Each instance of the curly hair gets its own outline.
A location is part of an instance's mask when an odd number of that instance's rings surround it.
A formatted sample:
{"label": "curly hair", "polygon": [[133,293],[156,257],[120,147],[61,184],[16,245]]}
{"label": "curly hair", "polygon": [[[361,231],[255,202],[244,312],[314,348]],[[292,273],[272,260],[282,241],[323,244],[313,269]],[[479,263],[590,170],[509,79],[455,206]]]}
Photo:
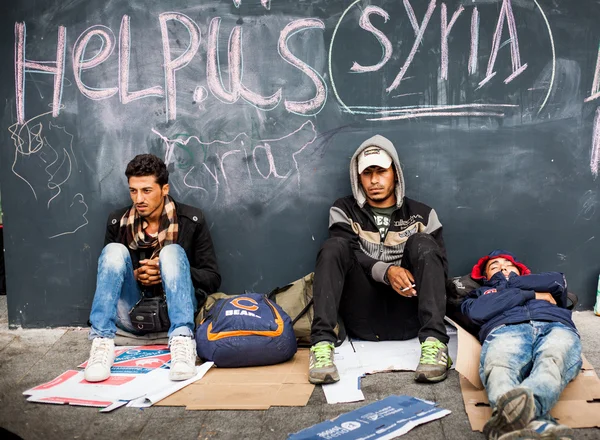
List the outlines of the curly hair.
{"label": "curly hair", "polygon": [[148,176],[154,176],[156,181],[161,187],[168,183],[168,179],[169,173],[163,160],[152,154],[139,154],[132,159],[128,164],[125,173],[128,180],[133,176],[137,177]]}

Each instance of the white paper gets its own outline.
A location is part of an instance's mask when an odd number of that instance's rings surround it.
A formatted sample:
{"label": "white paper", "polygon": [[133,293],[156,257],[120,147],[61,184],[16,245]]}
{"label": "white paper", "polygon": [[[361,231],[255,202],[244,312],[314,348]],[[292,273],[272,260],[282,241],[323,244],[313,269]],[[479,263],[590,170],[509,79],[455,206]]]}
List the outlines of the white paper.
{"label": "white paper", "polygon": [[[328,403],[344,403],[360,401],[364,400],[364,396],[360,388],[360,378],[367,374],[371,374],[386,371],[415,371],[420,359],[420,344],[417,337],[406,341],[387,341],[373,342],[358,340],[345,340],[343,344],[336,348],[334,354],[334,361],[340,375],[340,381],[334,384],[322,385]],[[456,328],[446,325],[450,340],[448,344],[449,354],[452,360],[456,359],[458,345]]]}

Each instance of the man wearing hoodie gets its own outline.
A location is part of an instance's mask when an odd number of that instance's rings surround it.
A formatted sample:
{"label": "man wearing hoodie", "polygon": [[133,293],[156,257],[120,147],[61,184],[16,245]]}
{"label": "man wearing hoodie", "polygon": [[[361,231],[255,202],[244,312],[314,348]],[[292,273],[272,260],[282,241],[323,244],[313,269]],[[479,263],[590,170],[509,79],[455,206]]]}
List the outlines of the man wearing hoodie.
{"label": "man wearing hoodie", "polygon": [[451,363],[447,348],[448,338],[443,320],[445,313],[445,283],[447,268],[446,255],[442,234],[442,227],[435,210],[405,196],[403,174],[396,150],[391,141],[379,134],[363,142],[353,155],[350,164],[350,175],[353,195],[338,199],[330,210],[329,225],[330,238],[323,244],[317,257],[313,291],[314,305],[309,366],[309,381],[316,384],[331,383],[340,380],[334,361],[334,343],[337,339],[334,331],[339,313],[349,334],[368,341],[411,339],[418,336],[421,344],[421,356],[414,380],[425,382],[437,382],[445,379]]}
{"label": "man wearing hoodie", "polygon": [[480,327],[479,339],[482,344],[480,363],[480,375],[493,411],[491,418],[484,427],[484,433],[487,439],[572,439],[573,433],[570,428],[555,423],[549,413],[567,384],[577,376],[582,364],[580,339],[567,307],[567,285],[563,274],[556,272],[533,274],[508,251],[496,250],[479,260],[473,268],[471,277],[485,280],[483,286],[471,292],[461,306],[462,312],[476,325]]}

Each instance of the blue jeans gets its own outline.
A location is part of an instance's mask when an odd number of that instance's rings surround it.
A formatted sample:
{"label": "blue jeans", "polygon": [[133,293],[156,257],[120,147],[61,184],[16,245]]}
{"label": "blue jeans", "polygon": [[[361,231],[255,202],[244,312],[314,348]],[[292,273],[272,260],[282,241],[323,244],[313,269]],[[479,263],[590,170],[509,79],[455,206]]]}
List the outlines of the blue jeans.
{"label": "blue jeans", "polygon": [[[141,290],[134,276],[132,261],[127,247],[118,243],[109,243],[103,250],[99,258],[96,290],[93,301],[90,317],[92,327],[89,334],[89,340],[97,337],[114,338],[117,326],[122,329],[131,333],[139,334],[138,330],[132,325],[128,312],[141,297]],[[168,313],[171,324],[168,334],[170,338],[177,336],[193,336],[195,311],[197,304],[191,279],[189,262],[183,248],[176,244],[166,246],[160,251],[159,258],[160,272],[168,308]]]}
{"label": "blue jeans", "polygon": [[579,372],[582,364],[580,338],[574,330],[561,323],[551,322],[532,321],[527,323],[499,326],[487,336],[482,348],[479,373],[487,392],[490,405],[494,408],[499,397],[515,387],[523,387],[531,390],[535,399],[535,419],[551,419],[549,412],[558,400],[562,391]]}

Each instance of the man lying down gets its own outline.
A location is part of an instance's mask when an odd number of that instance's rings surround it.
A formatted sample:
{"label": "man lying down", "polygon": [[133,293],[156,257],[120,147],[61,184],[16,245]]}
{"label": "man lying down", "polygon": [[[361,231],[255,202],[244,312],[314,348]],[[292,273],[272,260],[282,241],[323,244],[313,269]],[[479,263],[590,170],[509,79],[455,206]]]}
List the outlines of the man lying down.
{"label": "man lying down", "polygon": [[569,427],[557,424],[549,414],[566,385],[577,376],[582,365],[580,338],[571,317],[571,311],[567,309],[567,284],[563,273],[553,272],[534,274],[509,251],[496,250],[478,260],[472,270],[471,277],[484,281],[483,285],[469,294],[461,305],[461,312],[479,328],[479,339],[482,344],[480,363],[480,377],[486,389],[493,412],[483,431],[487,439],[573,439],[573,432]]}

